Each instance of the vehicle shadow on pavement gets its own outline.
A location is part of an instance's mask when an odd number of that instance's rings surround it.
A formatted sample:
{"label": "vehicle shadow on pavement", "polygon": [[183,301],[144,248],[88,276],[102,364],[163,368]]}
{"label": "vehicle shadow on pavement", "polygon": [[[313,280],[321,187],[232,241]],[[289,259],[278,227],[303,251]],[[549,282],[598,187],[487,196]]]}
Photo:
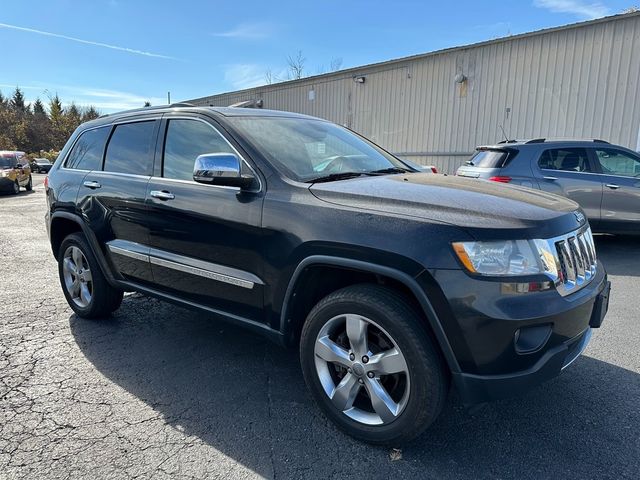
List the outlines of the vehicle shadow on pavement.
{"label": "vehicle shadow on pavement", "polygon": [[640,236],[623,236],[601,235],[594,235],[598,257],[603,263],[607,271],[611,275],[640,276],[637,259],[640,259]]}
{"label": "vehicle shadow on pavement", "polygon": [[640,443],[637,433],[640,429],[640,374],[585,356],[559,377],[519,398],[490,403],[472,415],[466,412],[453,392],[443,414],[426,434],[402,449],[402,460],[391,461],[388,448],[372,447],[344,435],[321,415],[306,393],[295,350],[284,350],[261,337],[199,313],[195,313],[139,295],[126,296],[120,311],[110,320],[89,321],[70,316],[70,328],[84,355],[103,375],[157,411],[163,417],[159,421],[200,440],[262,476],[286,478],[426,478],[552,478],[630,477],[637,471]]}

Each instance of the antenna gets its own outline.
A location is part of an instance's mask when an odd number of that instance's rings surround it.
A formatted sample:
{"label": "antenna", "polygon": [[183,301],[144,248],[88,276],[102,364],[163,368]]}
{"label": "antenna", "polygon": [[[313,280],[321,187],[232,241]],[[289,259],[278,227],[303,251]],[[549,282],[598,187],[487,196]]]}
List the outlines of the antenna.
{"label": "antenna", "polygon": [[508,143],[509,143],[509,139],[502,125],[498,125],[505,139],[505,142]]}

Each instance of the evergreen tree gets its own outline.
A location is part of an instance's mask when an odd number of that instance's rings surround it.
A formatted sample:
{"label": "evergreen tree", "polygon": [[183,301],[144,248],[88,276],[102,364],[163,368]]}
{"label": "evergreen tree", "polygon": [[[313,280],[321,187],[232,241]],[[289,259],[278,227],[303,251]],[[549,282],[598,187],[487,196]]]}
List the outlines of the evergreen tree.
{"label": "evergreen tree", "polygon": [[72,102],[67,108],[63,108],[62,102],[57,94],[50,98],[47,107],[39,98],[29,104],[20,88],[17,86],[11,97],[7,97],[0,92],[0,149],[19,150],[38,155],[42,154],[41,151],[52,152],[48,155],[55,157],[55,152],[61,149],[73,131],[77,128],[80,123],[94,119],[100,115],[94,106],[80,108]]}
{"label": "evergreen tree", "polygon": [[44,105],[39,98],[37,98],[32,107],[34,115],[39,115],[46,116],[46,113]]}
{"label": "evergreen tree", "polygon": [[97,118],[101,115],[99,113],[94,106],[90,106],[85,108],[82,112],[81,119],[82,122],[86,122]]}
{"label": "evergreen tree", "polygon": [[64,111],[61,101],[57,94],[50,98],[49,107],[49,117],[51,126],[50,135],[51,148],[55,150],[60,150],[66,140],[66,130]]}
{"label": "evergreen tree", "polygon": [[17,86],[10,101],[11,107],[16,111],[21,113],[25,113],[28,108],[25,102],[24,94]]}

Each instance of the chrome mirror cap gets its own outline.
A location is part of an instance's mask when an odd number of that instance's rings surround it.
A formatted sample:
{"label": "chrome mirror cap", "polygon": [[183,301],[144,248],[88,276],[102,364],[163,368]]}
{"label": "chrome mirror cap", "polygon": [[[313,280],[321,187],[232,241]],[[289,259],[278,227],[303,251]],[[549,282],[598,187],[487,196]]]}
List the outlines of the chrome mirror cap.
{"label": "chrome mirror cap", "polygon": [[230,153],[209,153],[198,156],[195,161],[193,175],[194,182],[205,183],[243,188],[252,184],[254,179],[251,175],[242,175],[241,162],[237,155]]}

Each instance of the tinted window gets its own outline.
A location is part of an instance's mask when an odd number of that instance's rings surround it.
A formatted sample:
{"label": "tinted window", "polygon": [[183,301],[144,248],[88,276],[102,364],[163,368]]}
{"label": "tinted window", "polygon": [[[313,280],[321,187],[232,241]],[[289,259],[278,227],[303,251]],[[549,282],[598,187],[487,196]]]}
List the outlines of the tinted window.
{"label": "tinted window", "polygon": [[17,163],[15,154],[11,153],[0,153],[0,168],[13,168],[16,164]]}
{"label": "tinted window", "polygon": [[153,149],[154,143],[153,134],[155,125],[155,121],[145,121],[126,124],[117,125],[108,144],[105,161],[104,171],[144,175],[151,175],[153,160]]}
{"label": "tinted window", "polygon": [[492,168],[501,168],[506,166],[509,153],[504,151],[496,150],[478,150],[465,164],[477,167]]}
{"label": "tinted window", "polygon": [[163,176],[167,178],[187,180],[193,180],[194,162],[199,155],[210,153],[235,153],[231,147],[220,134],[207,124],[196,120],[184,120],[170,120],[168,124],[165,144],[163,170]]}
{"label": "tinted window", "polygon": [[[66,168],[89,170],[100,170],[102,166],[102,161],[106,140],[111,127],[103,127],[87,131],[81,134],[70,153],[65,163]],[[38,164],[42,161],[38,159]]]}
{"label": "tinted window", "polygon": [[551,149],[544,151],[539,160],[539,164],[540,168],[545,169],[578,172],[591,172],[586,150],[582,148],[566,148],[564,149]]}
{"label": "tinted window", "polygon": [[596,149],[596,156],[601,166],[603,173],[607,174],[637,177],[635,176],[640,176],[640,158],[619,150],[613,149]]}

